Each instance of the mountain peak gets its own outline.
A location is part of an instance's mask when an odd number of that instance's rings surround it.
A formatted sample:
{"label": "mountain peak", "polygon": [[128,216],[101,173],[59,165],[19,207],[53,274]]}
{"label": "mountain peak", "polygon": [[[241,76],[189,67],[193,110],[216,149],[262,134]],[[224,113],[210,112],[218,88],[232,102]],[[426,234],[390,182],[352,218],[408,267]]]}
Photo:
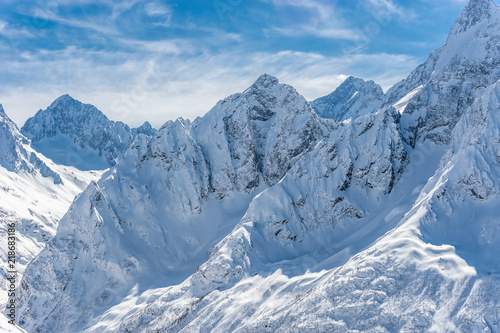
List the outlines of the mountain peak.
{"label": "mountain peak", "polygon": [[142,134],[149,135],[147,136],[152,136],[156,133],[156,129],[153,128],[151,124],[147,121],[145,123],[140,126],[136,128],[132,129],[135,135]]}
{"label": "mountain peak", "polygon": [[67,111],[67,110],[70,105],[80,106],[82,107],[77,107],[83,111],[92,109],[96,109],[95,107],[89,104],[85,104],[75,99],[68,94],[64,94],[56,99],[52,102],[48,109],[55,109],[55,110],[59,109],[63,110],[63,109]]}
{"label": "mountain peak", "polygon": [[379,109],[382,105],[382,99],[384,95],[383,89],[379,85],[372,81],[367,81],[350,75],[334,92],[326,96],[317,99],[310,103],[316,112],[320,117],[334,119],[338,121],[342,121],[349,118],[353,118],[373,112]]}
{"label": "mountain peak", "polygon": [[72,101],[76,101],[75,99],[68,94],[63,94],[65,95],[62,95],[55,100],[54,101],[52,104],[67,103],[65,102]]}
{"label": "mountain peak", "polygon": [[364,83],[365,81],[363,79],[352,76],[350,76],[341,84],[347,84],[360,82]]}
{"label": "mountain peak", "polygon": [[468,4],[465,7],[462,13],[456,21],[453,27],[450,35],[455,35],[463,33],[473,27],[477,25],[477,24],[486,20],[489,20],[498,8],[493,0],[470,0]]}
{"label": "mountain peak", "polygon": [[264,88],[268,88],[279,84],[279,80],[275,77],[269,74],[265,73],[266,74],[262,74],[254,83],[253,86],[263,87]]}
{"label": "mountain peak", "polygon": [[108,119],[105,114],[92,105],[83,103],[66,94],[59,97],[46,110],[41,110],[33,117],[27,120],[20,132],[32,141],[33,147],[43,154],[59,164],[74,166],[82,170],[103,169],[115,164],[117,160],[128,147],[132,140],[133,133],[129,127],[121,122],[115,122]]}
{"label": "mountain peak", "polygon": [[17,126],[11,119],[7,114],[4,109],[1,103],[0,105],[0,124],[5,124],[3,130],[8,130],[12,132],[17,132],[18,130]]}
{"label": "mountain peak", "polygon": [[4,119],[9,119],[4,110],[2,104],[0,104],[0,122],[4,122],[6,120]]}

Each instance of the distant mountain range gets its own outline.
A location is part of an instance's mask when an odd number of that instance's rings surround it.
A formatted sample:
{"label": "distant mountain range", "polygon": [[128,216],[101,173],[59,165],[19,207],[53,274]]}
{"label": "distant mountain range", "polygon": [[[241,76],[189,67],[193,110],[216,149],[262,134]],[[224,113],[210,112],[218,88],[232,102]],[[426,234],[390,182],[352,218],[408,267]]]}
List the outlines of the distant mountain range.
{"label": "distant mountain range", "polygon": [[0,220],[19,222],[22,280],[18,290],[18,324],[28,332],[500,332],[500,120],[500,8],[491,0],[471,0],[451,29],[447,42],[406,78],[385,93],[375,82],[350,77],[331,94],[309,103],[294,88],[265,73],[245,91],[225,98],[204,116],[192,121],[180,119],[167,122],[157,131],[147,123],[138,129],[107,119],[99,110],[65,95],[27,121],[20,131],[0,107]]}
{"label": "distant mountain range", "polygon": [[103,113],[93,106],[79,102],[68,95],[64,95],[55,100],[46,110],[41,110],[33,117],[27,120],[25,124],[21,129],[21,133],[31,140],[33,147],[58,164],[77,167],[82,170],[103,170],[115,165],[117,161],[129,147],[135,137],[139,134],[151,136],[156,132],[148,122],[138,128],[131,129],[126,124],[109,120]]}

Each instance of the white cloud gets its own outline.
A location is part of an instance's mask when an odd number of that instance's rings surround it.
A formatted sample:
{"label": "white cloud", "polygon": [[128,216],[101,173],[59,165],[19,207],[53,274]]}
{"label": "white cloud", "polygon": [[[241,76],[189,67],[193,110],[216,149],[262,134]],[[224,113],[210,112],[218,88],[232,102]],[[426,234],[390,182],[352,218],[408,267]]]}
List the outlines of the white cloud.
{"label": "white cloud", "polygon": [[331,93],[349,74],[372,80],[387,88],[407,75],[417,65],[418,60],[407,56],[386,54],[327,57],[318,54],[287,51],[276,53],[248,53],[241,51],[233,51],[222,54],[206,53],[188,58],[173,54],[166,56],[134,56],[124,53],[91,52],[69,47],[63,52],[47,51],[43,54],[39,53],[25,55],[26,59],[22,61],[14,60],[3,61],[4,66],[0,71],[0,76],[8,79],[15,77],[18,84],[0,88],[0,103],[4,104],[6,112],[20,125],[40,108],[45,108],[58,96],[67,93],[84,102],[94,104],[112,119],[121,120],[133,126],[137,126],[148,120],[156,126],[179,116],[192,119],[205,113],[219,100],[235,92],[243,91],[261,74],[266,72],[276,76],[283,82],[291,84],[309,100]]}
{"label": "white cloud", "polygon": [[301,11],[301,15],[308,22],[289,25],[283,27],[277,26],[272,29],[283,36],[312,36],[337,40],[347,40],[356,41],[362,38],[357,31],[349,27],[349,22],[345,22],[338,13],[338,9],[334,3],[316,0],[261,0],[270,3],[279,8],[287,7],[291,7]]}
{"label": "white cloud", "polygon": [[360,34],[353,30],[348,29],[344,29],[324,28],[307,25],[303,25],[295,28],[286,28],[274,27],[273,30],[283,36],[295,37],[302,36],[315,36],[329,39],[342,40],[357,41],[361,39]]}
{"label": "white cloud", "polygon": [[151,3],[147,3],[144,7],[146,14],[150,16],[170,16],[171,14],[171,9],[159,3],[153,2],[149,2]]}
{"label": "white cloud", "polygon": [[386,19],[385,17],[388,13],[391,16],[398,17],[407,20],[414,20],[417,16],[415,12],[411,10],[404,8],[401,6],[394,3],[393,0],[366,0],[366,5],[367,3],[369,9],[375,17],[382,16]]}
{"label": "white cloud", "polygon": [[33,35],[32,31],[28,30],[26,26],[24,26],[20,28],[15,28],[11,26],[8,22],[1,20],[0,21],[0,35],[2,35],[9,38],[26,37],[32,37]]}
{"label": "white cloud", "polygon": [[333,16],[333,4],[331,3],[326,4],[320,1],[314,0],[271,0],[274,5],[280,7],[295,7],[308,10],[313,11],[316,16],[323,20],[327,20]]}

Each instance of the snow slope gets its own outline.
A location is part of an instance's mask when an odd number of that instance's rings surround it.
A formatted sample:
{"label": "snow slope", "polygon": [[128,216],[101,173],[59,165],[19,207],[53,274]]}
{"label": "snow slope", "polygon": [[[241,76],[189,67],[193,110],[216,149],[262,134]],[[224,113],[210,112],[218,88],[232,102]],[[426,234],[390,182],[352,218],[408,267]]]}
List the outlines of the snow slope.
{"label": "snow slope", "polygon": [[22,286],[24,308],[19,311],[25,314],[21,323],[31,330],[54,331],[77,331],[97,315],[122,301],[136,286],[140,292],[152,287],[173,285],[181,282],[195,271],[208,257],[210,249],[228,233],[244,215],[251,200],[264,189],[277,183],[296,162],[316,145],[325,127],[305,100],[290,86],[279,84],[276,78],[264,74],[247,91],[232,96],[218,103],[205,117],[196,119],[193,123],[181,120],[167,122],[153,139],[140,135],[122,160],[97,183],[93,183],[74,203],[61,222],[56,236],[30,267]]}
{"label": "snow slope", "polygon": [[[16,266],[19,280],[22,275],[26,266],[43,248],[48,240],[55,235],[58,222],[70,206],[75,196],[83,191],[90,181],[99,177],[102,172],[83,172],[71,167],[62,167],[55,164],[50,160],[35,152],[29,145],[29,141],[19,133],[17,126],[13,123],[0,105],[0,237],[6,241],[7,235],[7,223],[16,222],[17,249]],[[7,298],[6,283],[7,243],[2,241],[0,253],[0,283],[0,304],[4,304]]]}
{"label": "snow slope", "polygon": [[330,331],[353,332],[500,332],[500,268],[497,258],[500,248],[500,69],[500,9],[490,0],[471,0],[455,24],[445,45],[431,54],[428,60],[386,94],[383,107],[343,122],[320,118],[293,88],[268,75],[261,76],[248,90],[219,102],[207,115],[192,122],[181,120],[166,123],[153,139],[139,135],[121,162],[79,196],[61,222],[57,235],[28,267],[21,285],[21,325],[29,332],[291,332]]}
{"label": "snow slope", "polygon": [[130,145],[136,135],[140,133],[152,136],[157,131],[147,122],[139,128],[131,129],[124,123],[111,121],[100,111],[90,104],[84,104],[72,98],[68,95],[63,95],[57,99],[45,110],[41,110],[33,117],[29,119],[21,129],[22,133],[31,140],[34,148],[60,165],[74,166],[81,170],[104,170],[115,164]]}
{"label": "snow slope", "polygon": [[385,105],[403,104],[404,110],[401,120],[405,142],[414,147],[417,141],[427,138],[437,143],[446,145],[450,143],[452,130],[464,112],[474,102],[474,91],[488,86],[495,83],[500,77],[498,69],[500,65],[500,12],[492,0],[473,0],[468,3],[460,17],[456,21],[445,44],[439,49],[431,53],[427,61],[418,67],[404,80],[392,87],[386,94]]}
{"label": "snow slope", "polygon": [[377,111],[382,105],[384,101],[384,93],[381,87],[372,81],[366,81],[351,76],[344,81],[333,93],[310,102],[311,105],[320,117],[334,119],[338,121],[348,120],[349,118],[354,119],[360,116]]}

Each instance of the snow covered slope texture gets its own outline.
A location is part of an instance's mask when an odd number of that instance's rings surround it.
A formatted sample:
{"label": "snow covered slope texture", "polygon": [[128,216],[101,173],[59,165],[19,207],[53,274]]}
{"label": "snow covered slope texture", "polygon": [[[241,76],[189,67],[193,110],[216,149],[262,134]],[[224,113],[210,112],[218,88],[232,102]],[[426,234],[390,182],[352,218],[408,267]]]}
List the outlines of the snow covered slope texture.
{"label": "snow covered slope texture", "polygon": [[136,137],[140,134],[143,134],[150,137],[155,136],[158,131],[154,128],[152,126],[149,122],[146,121],[144,124],[137,128],[133,128],[132,131],[134,135],[134,137]]}
{"label": "snow covered slope texture", "polygon": [[474,100],[474,91],[488,86],[495,83],[500,77],[500,10],[492,0],[471,0],[453,26],[445,45],[431,54],[425,63],[421,65],[404,80],[389,90],[386,95],[386,103],[393,105],[403,114],[401,121],[404,132],[405,141],[413,147],[419,139],[424,139],[421,134],[439,144],[449,144],[452,130],[464,112]]}
{"label": "snow covered slope texture", "polygon": [[14,122],[7,116],[2,106],[0,104],[0,166],[9,171],[16,172],[23,171],[29,173],[37,171],[44,177],[51,177],[53,182],[57,184],[62,182],[60,176],[51,169],[28,148],[29,142],[24,136],[20,134],[18,129]]}
{"label": "snow covered slope texture", "polygon": [[[217,321],[228,312],[218,312],[214,307],[216,303],[204,303],[201,299],[218,289],[227,289],[242,279],[258,274],[264,277],[278,270],[289,276],[298,276],[342,249],[351,245],[349,241],[371,221],[376,221],[372,227],[382,222],[377,219],[378,211],[385,201],[383,197],[391,192],[406,163],[406,155],[395,121],[399,116],[393,108],[389,110],[357,118],[355,122],[338,125],[331,137],[318,143],[315,148],[293,167],[281,182],[263,192],[254,199],[244,217],[234,231],[215,247],[209,260],[200,267],[180,292],[176,287],[170,290],[142,311],[132,316],[121,325],[121,330],[140,331],[145,328],[163,331],[177,331],[196,318],[197,324],[188,327],[195,331],[199,329],[215,329]],[[184,319],[177,315],[181,303],[185,305]],[[211,313],[206,307],[213,309],[213,315],[202,318],[196,315]],[[362,203],[378,197],[381,202],[369,204]],[[374,230],[365,229],[365,237]],[[232,318],[238,322],[242,318],[238,315]],[[220,329],[232,331],[237,326]],[[242,311],[240,315],[247,316],[249,311]]]}
{"label": "snow covered slope texture", "polygon": [[[149,292],[134,299],[135,310],[126,314],[118,307],[112,309],[89,331],[98,331],[107,325],[110,331],[216,331],[287,332],[291,331],[392,332],[398,331],[465,332],[499,332],[500,294],[498,255],[500,249],[499,226],[500,160],[499,84],[495,81],[487,88],[476,87],[470,91],[470,102],[453,120],[437,146],[430,142],[414,141],[415,160],[412,173],[401,176],[399,191],[394,190],[385,197],[373,193],[371,188],[383,190],[388,183],[379,175],[376,187],[364,178],[347,189],[343,200],[336,200],[338,188],[329,183],[340,167],[329,169],[328,158],[309,169],[303,165],[316,150],[305,156],[296,167],[307,177],[318,180],[315,188],[321,198],[328,198],[321,187],[335,192],[329,206],[322,200],[310,200],[306,206],[300,178],[292,183],[295,168],[279,183],[254,199],[246,215],[232,233],[216,246],[210,258],[194,275],[179,286]],[[441,155],[439,146],[448,143],[450,148],[438,167],[422,183],[413,181]],[[332,223],[324,218],[330,211],[335,222],[335,206],[345,202],[350,205],[340,216],[349,222]],[[436,139],[436,128],[423,124],[418,130],[422,138]],[[348,151],[363,147],[363,141],[349,140]],[[489,80],[498,72],[484,72],[486,79],[477,76],[473,81]],[[362,220],[364,213],[368,217],[362,228],[352,217]],[[400,98],[412,99],[419,92],[412,91]],[[479,3],[473,1],[467,7],[464,16]],[[377,241],[380,230],[390,231]],[[349,229],[349,223],[358,228],[357,233]],[[120,314],[121,324],[111,321]],[[450,72],[456,78],[462,72],[459,67],[458,73]],[[333,228],[331,234],[322,224]],[[324,206],[329,207],[328,213],[320,209]],[[333,148],[331,157],[334,162],[336,157]],[[443,90],[443,96],[449,96],[449,91]],[[360,156],[371,156],[367,151]]]}
{"label": "snow covered slope texture", "polygon": [[[344,265],[316,279],[314,287],[293,298],[285,288],[293,283],[281,277],[279,283],[270,278],[251,287],[260,290],[265,286],[277,291],[273,304],[281,304],[278,309],[268,306],[269,312],[262,311],[249,320],[242,331],[258,332],[315,331],[331,330],[365,332],[500,332],[500,265],[497,257],[500,252],[500,221],[498,217],[500,204],[500,83],[477,92],[480,96],[459,121],[452,134],[452,146],[441,162],[441,166],[423,189],[413,208],[406,214],[398,227],[386,235],[367,250],[355,256]],[[304,290],[304,285],[311,280],[304,277],[302,282],[293,282]],[[227,298],[221,295],[217,301],[221,302]]]}
{"label": "snow covered slope texture", "polygon": [[135,133],[154,134],[154,130],[148,122],[137,129],[131,130],[126,124],[109,120],[104,114],[92,105],[82,103],[72,98],[68,95],[63,95],[57,99],[45,110],[41,110],[33,117],[29,119],[21,129],[22,133],[32,141],[33,147],[58,164],[74,166],[82,170],[105,169],[116,163],[133,141]]}
{"label": "snow covered slope texture", "polygon": [[427,61],[388,93],[383,108],[343,123],[318,117],[292,87],[278,84],[276,79],[264,74],[246,91],[221,101],[204,117],[191,122],[180,120],[167,123],[152,140],[140,134],[119,164],[78,198],[62,221],[57,235],[28,267],[20,289],[22,325],[30,332],[116,332],[278,331],[406,332],[499,332],[500,288],[497,256],[500,248],[498,230],[500,139],[499,131],[498,8],[491,0],[472,0],[455,24],[446,45],[432,54]]}
{"label": "snow covered slope texture", "polygon": [[320,117],[334,119],[338,121],[346,120],[350,118],[354,119],[360,116],[377,111],[382,105],[384,101],[384,93],[381,87],[372,81],[366,81],[351,76],[344,81],[333,93],[310,102],[311,105]]}
{"label": "snow covered slope texture", "polygon": [[247,91],[232,96],[218,103],[206,116],[191,122],[180,120],[167,122],[152,140],[140,134],[120,163],[98,182],[93,184],[77,199],[61,222],[57,235],[30,266],[22,284],[22,324],[30,331],[76,332],[88,325],[90,320],[124,299],[136,284],[141,291],[154,286],[166,286],[182,282],[204,262],[213,246],[231,231],[244,214],[254,196],[267,187],[280,181],[297,161],[316,146],[325,127],[303,97],[290,86],[279,84],[276,78],[264,74]]}
{"label": "snow covered slope texture", "polygon": [[[22,275],[26,266],[42,249],[47,241],[55,234],[58,222],[70,205],[76,195],[82,192],[91,180],[100,176],[99,172],[82,172],[74,168],[58,166],[32,150],[27,139],[20,134],[16,126],[8,117],[0,106],[0,237],[5,240],[7,236],[7,223],[15,222],[17,235],[17,272]],[[4,304],[7,293],[3,291],[6,285],[7,242],[2,242],[0,253],[0,281],[0,304]]]}
{"label": "snow covered slope texture", "polygon": [[[388,194],[390,180],[369,157],[362,160],[382,173],[353,172],[349,188],[339,191],[346,172],[338,162],[347,159],[342,151],[347,148],[351,155],[358,149],[362,156],[370,156],[368,147],[396,147],[392,153],[375,152],[386,157],[384,164],[396,166],[398,148],[403,143],[392,135],[395,129],[389,112],[358,118],[350,133],[355,137],[371,136],[355,143],[339,133],[339,142],[349,141],[344,149],[341,144],[335,149],[322,142],[299,162],[281,182],[255,198],[245,216],[231,234],[216,246],[209,260],[191,277],[179,286],[149,291],[141,296],[132,297],[127,305],[134,303],[135,312],[126,306],[113,308],[88,332],[112,331],[117,332],[195,332],[199,331],[280,332],[338,331],[343,332],[500,332],[500,267],[498,259],[500,248],[500,222],[498,218],[500,203],[500,82],[475,93],[475,102],[465,112],[452,132],[452,143],[432,176],[420,186],[416,174],[404,175]],[[376,124],[363,134],[365,126],[374,120]]]}

